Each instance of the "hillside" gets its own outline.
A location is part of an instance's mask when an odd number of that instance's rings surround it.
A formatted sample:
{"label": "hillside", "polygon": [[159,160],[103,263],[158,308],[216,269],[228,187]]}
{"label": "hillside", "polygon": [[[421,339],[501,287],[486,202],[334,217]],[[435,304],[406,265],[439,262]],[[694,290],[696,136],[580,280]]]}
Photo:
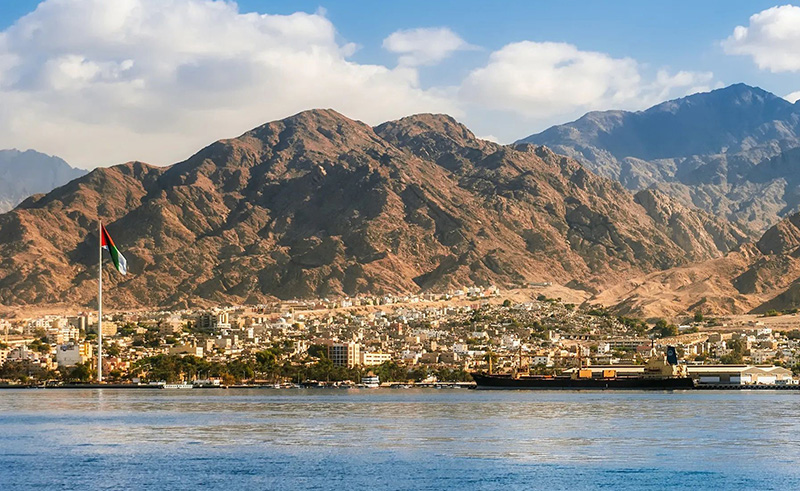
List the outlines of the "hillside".
{"label": "hillside", "polygon": [[720,258],[631,278],[608,288],[588,301],[613,306],[620,313],[654,317],[691,313],[698,310],[713,314],[763,313],[772,310],[782,311],[800,307],[800,212],[786,218],[766,231],[757,242],[745,245]]}
{"label": "hillside", "polygon": [[669,101],[640,112],[615,111],[591,112],[574,122],[554,127],[526,138],[520,142],[546,145],[559,153],[578,159],[597,174],[617,180],[632,191],[654,186],[687,206],[694,206],[716,215],[745,224],[755,231],[763,231],[784,217],[800,209],[800,195],[797,190],[800,161],[800,103],[792,104],[782,98],[758,88],[737,84],[725,88]]}
{"label": "hillside", "polygon": [[0,304],[9,305],[64,303],[91,305],[95,296],[97,220],[102,219],[128,259],[130,273],[126,278],[106,270],[109,307],[198,306],[216,303],[256,303],[272,298],[313,297],[346,294],[440,290],[467,284],[508,285],[549,280],[591,290],[636,275],[718,257],[745,241],[749,235],[724,221],[675,203],[657,191],[633,196],[618,183],[596,176],[575,161],[535,145],[503,146],[477,139],[466,127],[444,115],[417,115],[372,128],[330,110],[314,110],[255,128],[239,137],[215,142],[185,161],[162,169],[138,162],[98,169],[44,195],[33,196],[0,218]]}

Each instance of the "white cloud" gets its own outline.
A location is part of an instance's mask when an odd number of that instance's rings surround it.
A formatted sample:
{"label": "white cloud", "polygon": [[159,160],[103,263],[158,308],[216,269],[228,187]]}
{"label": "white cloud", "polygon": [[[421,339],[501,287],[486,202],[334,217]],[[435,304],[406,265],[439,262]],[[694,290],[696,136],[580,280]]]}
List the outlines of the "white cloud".
{"label": "white cloud", "polygon": [[392,69],[378,65],[362,65],[349,60],[355,45],[338,43],[335,28],[323,13],[282,15],[241,14],[234,3],[204,0],[48,0],[0,34],[0,147],[32,148],[64,157],[69,162],[83,166],[107,165],[135,158],[162,165],[178,161],[216,139],[237,135],[255,126],[312,107],[332,107],[351,117],[374,124],[417,112],[445,112],[461,115],[458,105],[442,91],[420,89],[416,69],[407,65]]}
{"label": "white cloud", "polygon": [[771,7],[749,17],[749,26],[737,26],[734,30],[732,35],[722,42],[723,49],[729,54],[750,56],[760,69],[764,69],[773,72],[794,72],[800,70],[800,7],[789,5]]}
{"label": "white cloud", "polygon": [[800,91],[795,91],[783,97],[789,102],[794,103],[800,100]]}
{"label": "white cloud", "polygon": [[448,28],[442,27],[438,28],[420,28],[396,31],[383,40],[383,47],[389,51],[400,55],[398,64],[408,66],[433,65],[445,59],[458,50],[475,49]]}
{"label": "white cloud", "polygon": [[690,88],[703,89],[713,78],[713,74],[681,71],[673,75],[664,70],[659,71],[653,80],[647,80],[640,72],[639,64],[631,58],[615,58],[603,53],[580,50],[573,45],[562,43],[524,41],[510,44],[491,54],[487,65],[471,72],[460,88],[460,95],[464,102],[492,110],[509,111],[529,118],[542,120],[579,111],[599,109],[640,109],[659,102],[679,91],[681,96]]}
{"label": "white cloud", "polygon": [[475,49],[448,28],[414,29],[394,32],[383,41],[384,48],[400,56],[397,68],[359,63],[350,59],[357,45],[340,39],[324,12],[279,15],[241,14],[234,2],[202,0],[48,0],[0,34],[0,147],[32,148],[62,157],[74,165],[90,167],[135,159],[157,164],[169,164],[183,159],[214,140],[237,135],[260,124],[310,108],[329,107],[372,125],[418,112],[445,112],[457,117],[480,133],[508,141],[540,129],[543,123],[559,123],[593,109],[636,109],[714,85],[711,73],[661,71],[648,77],[636,61],[578,49],[570,44],[522,42],[510,44],[491,54],[485,66],[473,70],[459,85],[422,87],[419,81],[420,67],[440,62],[458,50]]}

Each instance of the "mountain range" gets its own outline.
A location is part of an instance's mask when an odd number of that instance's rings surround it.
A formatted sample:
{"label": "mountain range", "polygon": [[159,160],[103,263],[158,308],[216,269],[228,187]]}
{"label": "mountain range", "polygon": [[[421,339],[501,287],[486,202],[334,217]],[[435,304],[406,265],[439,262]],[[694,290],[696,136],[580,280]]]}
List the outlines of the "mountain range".
{"label": "mountain range", "polygon": [[260,302],[281,298],[438,291],[477,283],[513,287],[547,280],[582,292],[580,296],[630,315],[667,316],[698,310],[721,314],[790,309],[800,305],[800,176],[800,107],[762,90],[741,84],[664,103],[642,112],[599,111],[508,146],[482,140],[448,115],[420,114],[372,127],[331,110],[314,110],[262,125],[236,138],[217,141],[184,161],[164,168],[136,162],[91,171],[45,193],[33,195],[0,217],[0,305],[66,304],[89,307],[95,298],[97,223],[103,221],[128,257],[130,276],[104,272],[115,308],[203,306]]}
{"label": "mountain range", "polygon": [[0,150],[0,213],[8,211],[32,194],[47,192],[85,174],[85,170],[73,168],[62,159],[31,150],[23,151],[12,149],[8,150]]}
{"label": "mountain range", "polygon": [[662,103],[640,112],[616,111],[591,112],[571,123],[555,126],[519,141],[545,145],[557,152],[574,158],[596,173],[617,180],[633,191],[648,188],[660,190],[687,206],[692,206],[731,220],[760,233],[800,208],[800,103],[793,103],[759,88],[738,84]]}
{"label": "mountain range", "polygon": [[196,306],[346,294],[442,290],[467,284],[523,285],[529,281],[552,281],[595,292],[602,287],[638,275],[720,257],[751,238],[746,230],[702,211],[683,206],[662,192],[647,189],[634,195],[610,179],[597,176],[574,160],[537,145],[504,146],[476,138],[467,128],[445,115],[418,115],[371,127],[330,110],[313,110],[255,128],[237,138],[215,142],[183,162],[164,168],[136,162],[95,170],[48,193],[30,197],[0,219],[0,303],[7,305],[65,303],[90,306],[96,294],[97,224],[101,219],[127,256],[130,274],[126,278],[106,270],[109,302],[118,308]]}

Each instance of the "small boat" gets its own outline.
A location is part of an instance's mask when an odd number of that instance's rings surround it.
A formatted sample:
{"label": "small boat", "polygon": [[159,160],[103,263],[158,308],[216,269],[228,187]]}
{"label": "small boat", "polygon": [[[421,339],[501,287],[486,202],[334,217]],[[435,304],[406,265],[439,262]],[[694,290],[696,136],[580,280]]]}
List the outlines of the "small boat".
{"label": "small boat", "polygon": [[192,389],[195,387],[191,384],[188,384],[183,383],[179,384],[166,384],[162,385],[163,390],[164,389]]}

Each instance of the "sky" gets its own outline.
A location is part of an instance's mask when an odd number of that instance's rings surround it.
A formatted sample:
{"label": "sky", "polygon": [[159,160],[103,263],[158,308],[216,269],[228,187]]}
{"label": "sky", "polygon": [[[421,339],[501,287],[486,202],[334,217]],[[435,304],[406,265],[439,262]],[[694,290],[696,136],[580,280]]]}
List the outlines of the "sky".
{"label": "sky", "polygon": [[418,112],[448,113],[464,123],[479,137],[507,143],[575,119],[591,110],[641,110],[663,101],[744,81],[792,101],[800,97],[800,3],[723,0],[658,2],[577,0],[527,1],[365,1],[63,0],[14,0],[0,3],[0,148],[33,149],[64,158],[74,166],[87,169],[138,160],[161,166],[181,161],[215,140],[237,136],[256,126],[312,108],[330,108],[372,125]]}

